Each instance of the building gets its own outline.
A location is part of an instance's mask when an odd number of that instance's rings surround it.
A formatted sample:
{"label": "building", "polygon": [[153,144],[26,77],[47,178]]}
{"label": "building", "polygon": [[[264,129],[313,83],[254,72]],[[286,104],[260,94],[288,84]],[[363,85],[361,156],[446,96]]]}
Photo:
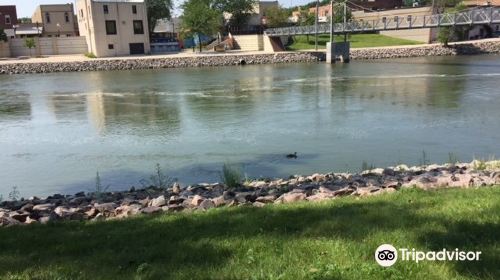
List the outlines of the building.
{"label": "building", "polygon": [[16,24],[17,26],[17,15],[16,6],[12,5],[8,5],[10,6],[0,6],[0,29],[6,30],[9,29],[13,29]]}
{"label": "building", "polygon": [[[419,21],[423,20],[424,16],[432,16],[433,12],[431,7],[420,7],[418,8],[406,8],[389,10],[368,12],[366,11],[356,11],[352,12],[352,17],[354,21],[365,22],[369,23],[374,21],[395,20],[409,20],[418,18]],[[424,43],[429,43],[435,41],[437,37],[437,28],[422,28],[418,29],[408,29],[396,30],[380,31],[380,34],[393,37],[417,41]],[[415,22],[416,24],[422,22]]]}
{"label": "building", "polygon": [[43,32],[43,28],[41,24],[25,23],[21,23],[16,26],[15,32],[16,38],[37,37],[41,37]]}
{"label": "building", "polygon": [[65,37],[78,36],[78,30],[75,26],[74,8],[72,4],[60,4],[56,5],[41,5],[37,7],[32,17],[32,24],[40,24],[43,30],[42,36],[47,37]]}
{"label": "building", "polygon": [[249,16],[248,25],[258,26],[265,25],[266,23],[266,11],[271,8],[279,8],[279,2],[277,1],[258,1],[254,6],[253,10],[250,17]]}
{"label": "building", "polygon": [[[271,8],[279,8],[279,1],[257,1],[254,5],[247,22],[245,27],[233,27],[228,30],[232,33],[235,34],[243,33],[241,34],[250,33],[248,34],[262,33],[264,24],[266,26],[266,11]],[[224,18],[226,22],[230,22],[232,15],[229,13],[224,13]]]}
{"label": "building", "polygon": [[[403,7],[403,0],[370,0],[366,1],[362,0],[351,1],[355,5],[348,3],[347,5],[351,11],[362,10],[367,10],[365,11],[371,10],[375,11],[386,10],[391,10],[397,8]],[[331,11],[331,6],[329,3],[328,5],[318,6],[318,22],[328,22],[330,17]],[[316,14],[316,7],[309,8],[309,13]]]}
{"label": "building", "polygon": [[90,52],[94,54],[98,57],[121,56],[125,55],[146,54],[150,54],[150,47],[147,14],[147,9],[144,0],[77,0],[76,5],[80,35],[86,37]]}
{"label": "building", "polygon": [[[482,25],[477,25],[470,27],[467,33],[465,38],[460,38],[462,39],[471,40],[487,38],[496,37],[500,37],[500,24],[486,24]],[[486,7],[490,6],[499,7],[500,5],[500,0],[467,0],[462,3],[468,7]]]}

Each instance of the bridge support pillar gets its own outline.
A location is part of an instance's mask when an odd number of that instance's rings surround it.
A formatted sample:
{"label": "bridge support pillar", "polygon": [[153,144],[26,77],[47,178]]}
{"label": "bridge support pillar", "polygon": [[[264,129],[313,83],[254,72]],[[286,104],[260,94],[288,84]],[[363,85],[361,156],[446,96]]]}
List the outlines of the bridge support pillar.
{"label": "bridge support pillar", "polygon": [[328,42],[326,46],[326,62],[332,64],[339,60],[344,63],[348,63],[350,59],[350,42],[336,42],[332,44],[332,43]]}

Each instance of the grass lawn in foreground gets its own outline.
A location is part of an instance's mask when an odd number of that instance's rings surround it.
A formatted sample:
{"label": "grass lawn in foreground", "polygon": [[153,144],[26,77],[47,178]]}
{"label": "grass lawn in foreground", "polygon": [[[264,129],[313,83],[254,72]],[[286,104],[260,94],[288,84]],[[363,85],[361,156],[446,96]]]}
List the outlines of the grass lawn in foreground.
{"label": "grass lawn in foreground", "polygon": [[[285,205],[269,205],[263,208],[243,207],[213,209],[207,212],[167,214],[104,222],[77,222],[5,228],[0,228],[0,279],[302,279],[500,279],[500,187],[486,187],[477,189],[455,189],[432,191],[409,189],[394,193],[359,199],[348,197],[320,203],[301,203]],[[374,260],[374,250],[383,243],[425,251],[457,248],[467,251],[482,251],[481,260],[477,262],[398,262],[390,268],[381,268]]]}
{"label": "grass lawn in foreground", "polygon": [[[351,43],[351,48],[376,47],[389,46],[406,45],[410,45],[423,44],[423,42],[416,41],[403,39],[377,34],[353,34],[348,37],[348,39]],[[307,36],[303,35],[298,36],[294,36],[294,43],[287,48],[290,50],[300,50],[315,49],[315,40],[314,35],[309,35],[309,41],[307,41]],[[330,41],[329,35],[320,35],[318,38],[318,42],[319,48],[323,49],[326,47],[326,43]],[[335,38],[336,42],[344,41],[344,36],[338,35]]]}

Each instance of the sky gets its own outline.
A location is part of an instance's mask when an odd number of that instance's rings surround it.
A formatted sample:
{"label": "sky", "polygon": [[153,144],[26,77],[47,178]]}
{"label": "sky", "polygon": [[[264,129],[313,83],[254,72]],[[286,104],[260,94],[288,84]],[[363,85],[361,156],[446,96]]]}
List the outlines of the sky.
{"label": "sky", "polygon": [[[41,4],[59,4],[74,3],[74,0],[0,0],[0,5],[17,5],[17,11],[18,17],[31,17],[36,7]],[[302,5],[306,3],[313,1],[311,0],[279,0],[281,5],[287,7],[291,5]],[[178,5],[184,1],[181,0],[174,0]]]}

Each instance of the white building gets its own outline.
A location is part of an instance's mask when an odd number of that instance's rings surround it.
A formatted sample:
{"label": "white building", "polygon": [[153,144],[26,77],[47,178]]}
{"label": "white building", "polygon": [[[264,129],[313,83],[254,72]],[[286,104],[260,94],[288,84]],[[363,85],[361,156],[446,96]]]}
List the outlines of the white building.
{"label": "white building", "polygon": [[149,54],[150,50],[147,10],[144,0],[77,0],[76,4],[79,29],[80,35],[86,37],[89,51],[99,57],[122,56],[126,55]]}

